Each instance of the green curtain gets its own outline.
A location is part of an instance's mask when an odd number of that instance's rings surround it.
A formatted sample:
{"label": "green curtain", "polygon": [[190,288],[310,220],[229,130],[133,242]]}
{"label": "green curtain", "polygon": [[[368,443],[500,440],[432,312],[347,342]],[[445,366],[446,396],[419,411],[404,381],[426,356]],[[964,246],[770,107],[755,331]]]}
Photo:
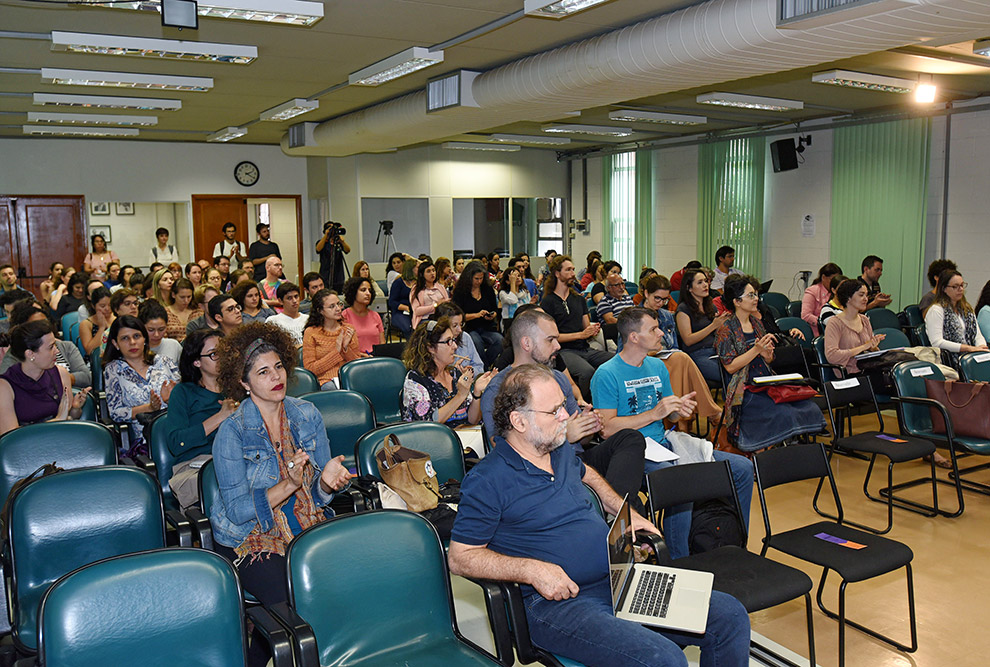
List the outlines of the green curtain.
{"label": "green curtain", "polygon": [[601,203],[602,207],[601,222],[601,242],[600,249],[603,255],[609,255],[612,245],[613,234],[612,213],[612,190],[613,172],[616,155],[605,155],[602,159],[601,190]]}
{"label": "green curtain", "polygon": [[924,279],[925,223],[931,131],[931,120],[922,118],[841,128],[837,129],[834,136],[830,258],[851,277],[860,275],[862,259],[871,253],[884,259],[884,273],[880,281],[883,291],[892,294],[891,309],[899,310],[905,305],[917,303]]}
{"label": "green curtain", "polygon": [[704,266],[715,267],[715,251],[726,244],[735,248],[735,267],[748,274],[762,277],[764,179],[765,169],[765,139],[761,137],[735,139],[701,145],[699,159],[698,258]]}
{"label": "green curtain", "polygon": [[634,233],[633,254],[635,270],[631,267],[626,272],[626,279],[638,283],[640,270],[645,266],[653,267],[654,251],[654,188],[653,151],[641,150],[636,152]]}
{"label": "green curtain", "polygon": [[605,156],[602,161],[602,250],[607,259],[614,259],[622,265],[624,277],[633,282],[637,281],[641,267],[651,265],[654,254],[654,223],[653,200],[654,185],[652,151],[642,150],[633,153],[624,153]]}

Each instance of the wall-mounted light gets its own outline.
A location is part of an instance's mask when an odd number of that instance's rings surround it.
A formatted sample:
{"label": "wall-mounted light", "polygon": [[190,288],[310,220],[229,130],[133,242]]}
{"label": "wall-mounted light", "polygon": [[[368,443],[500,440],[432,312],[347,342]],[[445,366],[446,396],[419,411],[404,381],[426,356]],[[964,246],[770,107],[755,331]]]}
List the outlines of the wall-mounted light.
{"label": "wall-mounted light", "polygon": [[922,104],[927,104],[934,103],[936,97],[937,89],[932,75],[920,75],[926,78],[920,79],[915,89],[915,102]]}

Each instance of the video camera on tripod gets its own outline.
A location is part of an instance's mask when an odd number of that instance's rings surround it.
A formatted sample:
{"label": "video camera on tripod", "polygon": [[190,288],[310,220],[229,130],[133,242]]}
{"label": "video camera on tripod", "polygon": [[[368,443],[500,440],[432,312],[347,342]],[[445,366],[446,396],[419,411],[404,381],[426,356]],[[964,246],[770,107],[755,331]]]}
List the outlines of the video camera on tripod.
{"label": "video camera on tripod", "polygon": [[323,231],[324,235],[329,231],[328,241],[337,241],[341,236],[346,234],[346,229],[341,224],[334,221],[328,221],[324,224]]}

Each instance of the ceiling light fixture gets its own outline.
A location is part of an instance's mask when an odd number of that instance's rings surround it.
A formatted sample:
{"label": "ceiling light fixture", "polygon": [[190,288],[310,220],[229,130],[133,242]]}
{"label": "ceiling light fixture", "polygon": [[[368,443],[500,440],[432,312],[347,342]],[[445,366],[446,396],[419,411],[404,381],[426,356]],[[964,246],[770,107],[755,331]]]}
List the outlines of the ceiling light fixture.
{"label": "ceiling light fixture", "polygon": [[[305,0],[199,0],[197,12],[200,17],[222,18],[280,24],[310,26],[321,20],[324,15],[324,7],[322,3]],[[120,9],[161,11],[161,0],[137,0],[133,2],[107,3],[96,0],[86,0],[80,4]]]}
{"label": "ceiling light fixture", "polygon": [[27,112],[29,123],[71,124],[90,125],[147,126],[157,125],[159,119],[155,116],[144,116],[100,114],[57,113],[46,112]]}
{"label": "ceiling light fixture", "polygon": [[926,77],[925,81],[919,80],[915,89],[915,102],[922,104],[927,104],[934,103],[936,96],[937,88],[934,82],[933,75],[921,75]]}
{"label": "ceiling light fixture", "polygon": [[517,145],[503,144],[488,144],[469,142],[462,142],[454,141],[442,143],[441,147],[445,149],[458,150],[471,150],[486,151],[509,152],[515,152],[521,150],[521,146]]}
{"label": "ceiling light fixture", "polygon": [[709,104],[721,106],[772,111],[781,111],[800,110],[804,108],[804,103],[801,101],[724,92],[713,92],[696,96],[696,102],[700,104]]}
{"label": "ceiling light fixture", "polygon": [[207,138],[207,142],[227,142],[245,135],[247,134],[247,127],[235,127],[231,126],[210,134]]}
{"label": "ceiling light fixture", "polygon": [[412,47],[401,52],[355,72],[349,75],[348,80],[349,85],[376,86],[410,74],[414,72],[443,62],[445,53],[441,50],[431,51],[424,47]]}
{"label": "ceiling light fixture", "polygon": [[269,121],[280,122],[309,112],[319,108],[319,101],[300,98],[295,98],[261,113],[258,118],[262,121]]}
{"label": "ceiling light fixture", "polygon": [[524,0],[524,11],[526,15],[548,18],[559,19],[567,17],[611,0]]}
{"label": "ceiling light fixture", "polygon": [[829,71],[814,73],[811,82],[876,91],[905,94],[912,92],[917,84],[914,80],[843,70],[833,70]]}
{"label": "ceiling light fixture", "polygon": [[174,111],[181,109],[181,101],[165,99],[109,96],[96,96],[63,94],[33,93],[33,103],[37,105],[60,106],[91,108],[101,108]]}
{"label": "ceiling light fixture", "polygon": [[58,31],[51,31],[52,50],[94,54],[148,57],[187,60],[195,60],[237,64],[248,64],[254,61],[258,55],[257,47],[248,45],[229,44],[134,37]]}
{"label": "ceiling light fixture", "polygon": [[572,139],[564,137],[546,137],[530,135],[513,134],[495,133],[490,136],[490,140],[497,142],[516,143],[543,145],[563,145],[570,144]]}
{"label": "ceiling light fixture", "polygon": [[708,123],[707,117],[703,116],[632,110],[620,110],[609,113],[609,119],[614,121],[627,122],[642,122],[677,125],[698,125]]}
{"label": "ceiling light fixture", "polygon": [[23,130],[24,134],[44,136],[76,136],[99,137],[131,137],[139,135],[139,130],[132,128],[96,128],[76,127],[40,126],[24,125]]}
{"label": "ceiling light fixture", "polygon": [[596,136],[625,137],[634,134],[634,129],[623,127],[589,125],[579,124],[554,124],[542,126],[541,131],[548,133],[573,134],[580,134]]}
{"label": "ceiling light fixture", "polygon": [[973,47],[973,51],[975,55],[990,57],[990,39],[982,39],[974,42]]}
{"label": "ceiling light fixture", "polygon": [[167,75],[155,75],[121,72],[112,72],[46,68],[41,69],[42,82],[66,85],[124,87],[147,89],[174,90],[204,92],[213,87],[213,78]]}

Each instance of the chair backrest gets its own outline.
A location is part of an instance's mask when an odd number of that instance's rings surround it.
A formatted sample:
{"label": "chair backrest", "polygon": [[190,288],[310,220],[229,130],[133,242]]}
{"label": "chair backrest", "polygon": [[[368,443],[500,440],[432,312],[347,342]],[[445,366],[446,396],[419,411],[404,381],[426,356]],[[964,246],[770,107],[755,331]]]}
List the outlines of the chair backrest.
{"label": "chair backrest", "polygon": [[802,306],[802,301],[790,301],[788,305],[787,312],[787,316],[800,318],[801,314]]}
{"label": "chair backrest", "polygon": [[355,457],[359,474],[378,477],[378,470],[375,458],[376,453],[380,450],[387,435],[395,434],[403,447],[429,454],[441,485],[449,479],[460,481],[464,477],[465,471],[462,446],[458,437],[449,427],[435,422],[419,421],[382,426],[361,436],[355,446]]}
{"label": "chair backrest", "polygon": [[[94,395],[90,392],[85,399],[79,421],[97,422],[97,401]],[[77,394],[80,390],[73,388],[73,394]]]}
{"label": "chair backrest", "polygon": [[200,508],[204,515],[209,518],[211,515],[212,507],[220,501],[219,483],[216,477],[214,463],[212,458],[201,467],[198,477]]}
{"label": "chair backrest", "polygon": [[894,312],[886,308],[874,308],[869,310],[865,313],[869,319],[872,327],[874,331],[883,328],[889,328],[900,329],[900,321]]}
{"label": "chair backrest", "polygon": [[959,362],[962,375],[965,380],[970,382],[983,381],[990,381],[990,353],[984,352],[975,352],[962,355]]}
{"label": "chair backrest", "polygon": [[878,329],[874,329],[874,334],[884,334],[885,338],[879,345],[880,350],[885,350],[902,347],[909,347],[911,344],[909,338],[903,331],[898,328],[882,328]]}
{"label": "chair backrest", "polygon": [[171,502],[173,497],[169,482],[172,475],[172,469],[175,464],[175,459],[168,446],[166,439],[166,431],[164,427],[165,412],[154,418],[144,429],[144,434],[149,444],[150,456],[155,464],[156,472],[162,491],[164,500],[167,504]]}
{"label": "chair backrest", "polygon": [[67,470],[72,469],[117,464],[116,446],[113,434],[106,426],[92,421],[61,421],[25,425],[11,431],[0,437],[0,504],[5,501],[13,485],[45,464],[54,462],[57,466]]}
{"label": "chair backrest", "polygon": [[[426,519],[414,513],[394,510],[382,510],[365,513],[345,515],[311,528],[295,538],[288,549],[287,566],[291,605],[303,619],[313,627],[322,665],[335,664],[345,654],[349,662],[369,664],[391,662],[390,648],[400,655],[404,649],[454,637],[450,584],[444,551],[436,532]],[[367,547],[384,539],[388,545],[369,560]],[[346,601],[346,611],[340,611],[327,601]]]}
{"label": "chair backrest", "polygon": [[804,336],[804,340],[800,342],[803,347],[811,348],[814,335],[809,324],[799,317],[792,317],[790,316],[781,318],[775,321],[777,325],[783,332],[788,332],[792,329],[796,328],[800,330]]}
{"label": "chair backrest", "polygon": [[80,327],[80,323],[78,320],[70,324],[68,340],[77,346],[81,354],[85,357],[88,354],[82,344],[79,332]]}
{"label": "chair backrest", "polygon": [[676,303],[674,304],[679,304],[680,298],[680,290],[672,290],[670,293],[670,298]]}
{"label": "chair backrest", "polygon": [[299,397],[305,394],[318,391],[320,390],[320,385],[315,375],[307,369],[297,366],[287,380],[286,395],[294,397]]}
{"label": "chair backrest", "polygon": [[71,340],[70,334],[71,324],[79,322],[79,315],[77,311],[72,311],[62,316],[60,326],[61,324],[61,329],[63,340]]}
{"label": "chair backrest", "polygon": [[243,602],[237,577],[232,565],[221,556],[201,549],[169,548],[109,558],[81,568],[59,579],[47,592],[41,602],[39,617],[39,650],[42,663],[50,667],[99,667],[150,664],[195,665],[222,667],[246,664],[246,636],[243,619]]}
{"label": "chair backrest", "polygon": [[874,408],[879,424],[879,431],[884,432],[884,424],[877,399],[870,380],[867,376],[859,376],[839,380],[839,379],[827,381],[822,383],[823,392],[825,396],[833,433],[839,433],[836,410],[850,405],[869,405]]}
{"label": "chair backrest", "polygon": [[360,436],[376,427],[375,414],[370,402],[364,395],[355,391],[339,390],[313,392],[299,397],[313,403],[321,413],[330,444],[331,456],[345,455],[344,463],[346,467],[355,467],[354,456],[355,446]]}
{"label": "chair backrest", "polygon": [[837,314],[831,310],[823,310],[819,317],[819,331],[824,334],[826,326],[827,320]]}
{"label": "chair backrest", "polygon": [[766,450],[755,455],[754,460],[760,485],[764,489],[778,485],[808,479],[819,479],[829,475],[829,467],[823,446],[818,443],[803,445],[793,445]]}
{"label": "chair backrest", "polygon": [[15,642],[29,650],[35,650],[38,603],[42,596],[57,579],[82,566],[113,556],[165,547],[165,530],[161,492],[155,479],[137,467],[107,466],[66,471],[40,478],[21,488],[12,500],[11,518],[8,530],[12,573],[13,625]]}
{"label": "chair backrest", "polygon": [[812,343],[819,364],[822,364],[821,373],[821,378],[824,383],[838,378],[835,370],[825,366],[828,362],[825,353],[825,345],[824,336],[819,336],[814,339]]}
{"label": "chair backrest", "polygon": [[357,391],[369,399],[375,411],[376,418],[379,424],[385,424],[401,420],[401,393],[407,370],[400,360],[387,357],[374,357],[354,360],[346,363],[341,367],[339,376],[341,389]]}
{"label": "chair backrest", "polygon": [[789,297],[783,293],[775,292],[767,292],[760,297],[763,303],[777,312],[779,317],[783,316],[787,314],[790,301]]}
{"label": "chair backrest", "polygon": [[688,503],[696,503],[719,498],[728,499],[733,509],[743,535],[747,533],[747,528],[743,523],[737,496],[727,461],[714,461],[701,463],[671,466],[653,471],[647,475],[648,496],[652,515],[671,507]]}
{"label": "chair backrest", "polygon": [[639,292],[639,287],[637,283],[630,281],[625,281],[625,288],[629,295],[631,296]]}
{"label": "chair backrest", "polygon": [[[891,373],[899,397],[928,398],[924,379],[944,380],[944,376],[938,367],[928,362],[918,361],[905,361],[896,365]],[[932,423],[928,406],[899,403],[898,408],[901,427],[907,435],[922,436],[932,430]]]}
{"label": "chair backrest", "polygon": [[904,311],[907,317],[909,326],[914,328],[915,327],[924,326],[924,320],[919,307],[916,303],[915,305],[910,305],[905,307]]}
{"label": "chair backrest", "polygon": [[101,393],[104,389],[104,380],[102,370],[101,348],[97,346],[89,355],[89,361],[91,368],[93,390]]}

